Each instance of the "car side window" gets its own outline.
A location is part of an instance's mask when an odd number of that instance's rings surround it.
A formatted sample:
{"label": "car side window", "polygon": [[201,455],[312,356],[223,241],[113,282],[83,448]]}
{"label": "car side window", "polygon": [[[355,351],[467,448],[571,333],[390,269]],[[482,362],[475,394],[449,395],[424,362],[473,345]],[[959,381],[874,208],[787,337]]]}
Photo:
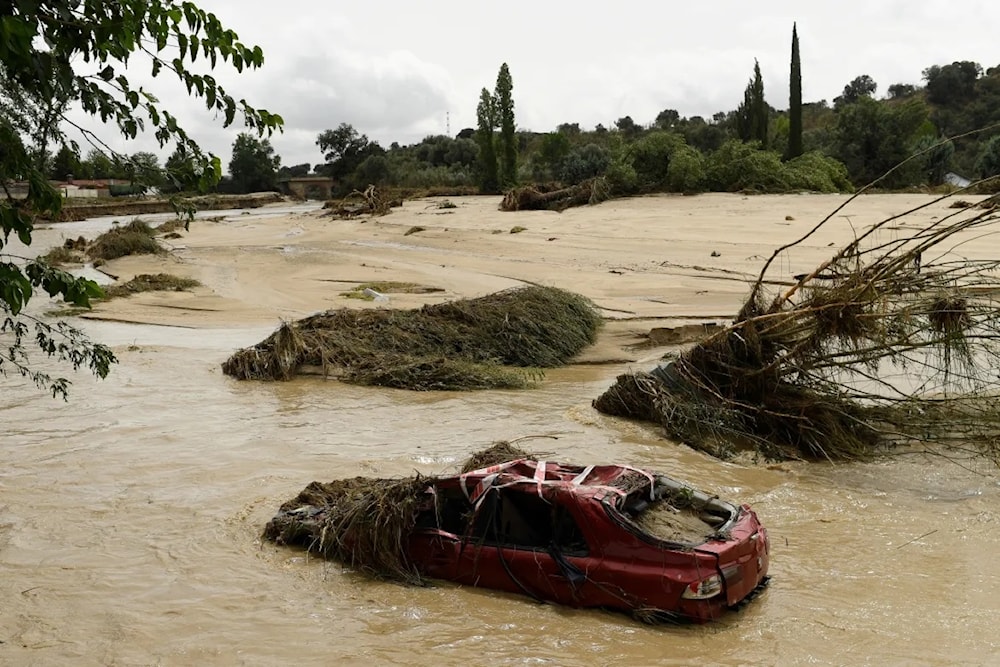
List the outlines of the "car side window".
{"label": "car side window", "polygon": [[587,546],[582,533],[569,511],[557,504],[551,504],[533,492],[527,492],[515,488],[491,491],[478,512],[472,531],[473,537],[486,543],[499,544],[516,548],[544,550],[554,547],[568,555],[587,554]]}
{"label": "car side window", "polygon": [[556,548],[565,555],[580,556],[585,556],[589,554],[589,549],[583,534],[575,519],[567,509],[561,506],[555,506],[553,514],[554,536],[553,543]]}
{"label": "car side window", "polygon": [[418,514],[415,527],[425,529],[438,529],[459,536],[464,535],[467,527],[469,518],[472,514],[473,508],[463,493],[458,489],[437,488],[433,501],[429,502]]}

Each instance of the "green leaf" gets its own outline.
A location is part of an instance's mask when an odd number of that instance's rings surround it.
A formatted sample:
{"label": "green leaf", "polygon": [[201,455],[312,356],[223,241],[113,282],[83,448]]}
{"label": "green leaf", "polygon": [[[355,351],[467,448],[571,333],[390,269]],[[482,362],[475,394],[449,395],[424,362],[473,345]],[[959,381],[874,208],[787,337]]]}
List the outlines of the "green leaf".
{"label": "green leaf", "polygon": [[32,291],[31,281],[24,275],[18,267],[10,263],[0,263],[0,298],[7,306],[14,315],[19,314],[25,303],[30,299]]}

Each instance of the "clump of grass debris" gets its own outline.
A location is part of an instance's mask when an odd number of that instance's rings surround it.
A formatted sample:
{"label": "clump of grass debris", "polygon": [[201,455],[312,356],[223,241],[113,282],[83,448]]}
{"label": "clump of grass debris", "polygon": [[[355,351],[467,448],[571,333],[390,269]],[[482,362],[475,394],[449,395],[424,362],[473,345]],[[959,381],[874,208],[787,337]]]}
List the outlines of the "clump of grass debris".
{"label": "clump of grass debris", "polygon": [[509,233],[512,234],[517,234],[522,232],[527,231],[527,228],[522,226],[515,226],[510,229]]}
{"label": "clump of grass debris", "polygon": [[536,455],[520,448],[508,441],[497,441],[487,448],[474,453],[461,465],[460,472],[465,473],[493,466],[502,463],[519,459],[529,459],[536,460]]}
{"label": "clump of grass debris", "polygon": [[86,252],[93,259],[111,260],[130,255],[153,254],[158,254],[165,252],[154,237],[156,233],[152,227],[140,219],[136,219],[124,226],[118,225],[96,238]]}
{"label": "clump of grass debris", "polygon": [[335,559],[370,575],[420,585],[424,581],[407,554],[407,539],[414,529],[419,511],[425,503],[426,490],[432,480],[419,476],[397,479],[373,479],[360,477],[324,483],[312,482],[294,499],[282,505],[277,516],[265,526],[264,537],[279,544],[299,545],[326,558]]}
{"label": "clump of grass debris", "polygon": [[84,252],[89,244],[85,237],[81,236],[75,239],[68,238],[64,241],[63,245],[54,247],[38,259],[40,259],[50,265],[55,266],[70,264],[80,264],[85,263],[86,259]]}
{"label": "clump of grass debris", "polygon": [[[396,479],[349,478],[328,483],[311,482],[298,496],[282,505],[278,514],[265,526],[264,537],[278,544],[302,546],[312,552],[340,561],[369,575],[419,585],[425,581],[407,555],[407,542],[416,525],[418,513],[428,504],[428,488],[433,485],[435,478],[416,475],[411,477]],[[534,458],[530,454],[502,441],[472,455],[462,466],[462,473],[521,458]]]}
{"label": "clump of grass debris", "polygon": [[413,226],[407,230],[404,234],[404,236],[407,236],[421,232],[426,231],[426,228],[421,226]]}
{"label": "clump of grass debris", "polygon": [[515,369],[492,363],[484,363],[446,357],[414,357],[404,354],[386,356],[370,362],[361,362],[353,365],[341,378],[354,384],[424,391],[475,388],[508,389],[525,389],[544,376],[540,369],[519,368]]}
{"label": "clump of grass debris", "polygon": [[105,288],[105,298],[111,298],[124,297],[139,293],[154,291],[184,291],[200,285],[200,282],[194,279],[175,276],[168,274],[161,273],[157,274],[140,274],[122,284],[115,285]]}
{"label": "clump of grass debris", "polygon": [[179,231],[188,231],[189,223],[185,219],[179,218],[174,218],[162,223],[155,228],[155,234],[166,234],[175,233]]}
{"label": "clump of grass debris", "polygon": [[64,246],[56,246],[49,250],[46,254],[42,255],[39,259],[52,266],[57,266],[69,264],[82,263],[83,259],[81,254]]}
{"label": "clump of grass debris", "polygon": [[[365,310],[343,309],[324,312],[293,323],[286,323],[258,345],[235,352],[223,365],[223,372],[238,379],[289,380],[303,365],[317,366],[347,382],[415,389],[475,389],[526,386],[541,373],[537,369],[561,366],[594,340],[602,320],[592,303],[583,297],[552,287],[531,286],[508,290],[483,297],[430,305],[411,310]],[[514,372],[522,377],[518,383],[513,380]]]}

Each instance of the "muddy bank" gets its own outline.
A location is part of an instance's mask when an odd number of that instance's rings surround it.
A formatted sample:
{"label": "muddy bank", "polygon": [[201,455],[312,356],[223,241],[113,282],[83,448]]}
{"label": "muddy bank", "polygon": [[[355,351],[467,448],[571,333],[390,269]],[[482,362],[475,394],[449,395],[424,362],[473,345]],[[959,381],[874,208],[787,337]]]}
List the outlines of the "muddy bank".
{"label": "muddy bank", "polygon": [[[63,207],[58,221],[73,221],[84,220],[88,218],[120,215],[124,216],[173,212],[175,208],[169,199],[141,197],[104,200],[100,203],[68,204]],[[283,195],[272,192],[241,195],[208,195],[188,198],[184,200],[198,210],[221,210],[255,208],[268,204],[284,201]]]}

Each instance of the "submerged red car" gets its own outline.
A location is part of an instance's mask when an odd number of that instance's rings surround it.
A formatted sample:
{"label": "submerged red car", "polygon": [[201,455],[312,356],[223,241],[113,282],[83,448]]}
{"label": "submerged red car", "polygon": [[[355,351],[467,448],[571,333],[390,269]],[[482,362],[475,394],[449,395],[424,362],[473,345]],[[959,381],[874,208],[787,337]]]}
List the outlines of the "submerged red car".
{"label": "submerged red car", "polygon": [[[454,476],[430,479],[406,544],[408,560],[425,576],[475,586],[525,594],[533,598],[576,607],[608,608],[626,611],[645,621],[709,621],[752,598],[768,583],[769,547],[767,532],[749,506],[726,502],[664,475],[622,465],[584,466],[520,459]],[[285,507],[286,513],[320,512],[319,508]]]}

